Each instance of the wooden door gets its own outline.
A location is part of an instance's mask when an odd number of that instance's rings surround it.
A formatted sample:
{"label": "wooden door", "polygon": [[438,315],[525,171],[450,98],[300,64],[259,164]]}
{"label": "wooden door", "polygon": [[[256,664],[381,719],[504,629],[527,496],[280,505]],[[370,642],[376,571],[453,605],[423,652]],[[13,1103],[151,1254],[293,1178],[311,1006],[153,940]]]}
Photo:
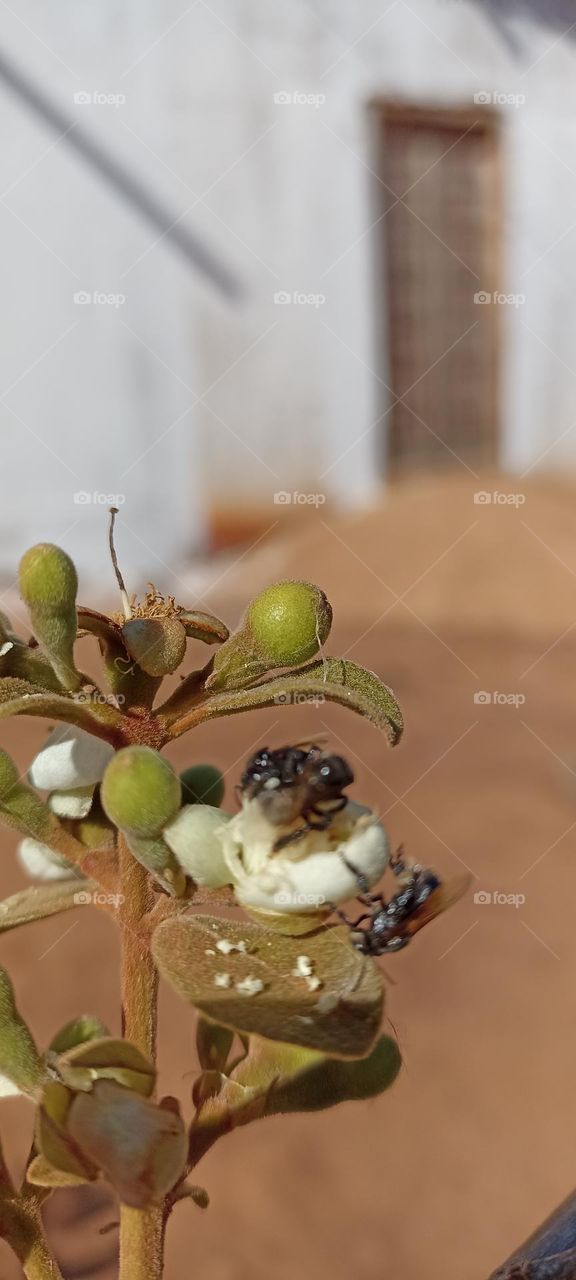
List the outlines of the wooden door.
{"label": "wooden door", "polygon": [[384,423],[388,469],[398,472],[421,468],[486,465],[497,461],[498,439],[498,320],[504,304],[498,298],[501,211],[498,115],[480,105],[472,111],[414,108],[406,105],[376,104],[380,212],[384,215],[378,226],[384,239],[380,281],[385,300],[384,340],[387,350],[385,379],[392,393]]}

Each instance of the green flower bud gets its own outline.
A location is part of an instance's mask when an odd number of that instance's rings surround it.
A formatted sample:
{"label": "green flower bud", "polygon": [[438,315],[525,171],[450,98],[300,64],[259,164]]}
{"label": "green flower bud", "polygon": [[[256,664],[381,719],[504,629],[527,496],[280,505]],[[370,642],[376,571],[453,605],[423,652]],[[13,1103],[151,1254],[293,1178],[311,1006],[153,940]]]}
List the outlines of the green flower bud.
{"label": "green flower bud", "polygon": [[19,576],[21,594],[29,610],[34,631],[49,657],[55,672],[64,687],[76,691],[81,685],[81,677],[75,667],[73,649],[77,633],[76,598],[78,583],[76,569],[70,557],[61,549],[51,544],[37,544],[25,553],[20,563]]}
{"label": "green flower bud", "polygon": [[325,595],[318,587],[303,581],[284,581],[272,585],[258,594],[249,606],[241,628],[224,643],[216,655],[207,686],[214,690],[242,688],[272,669],[300,666],[316,654],[329,635],[332,619],[332,609]]}
{"label": "green flower bud", "polygon": [[151,748],[144,746],[129,746],[118,751],[106,768],[101,786],[101,800],[104,811],[110,820],[122,830],[139,837],[149,837],[159,834],[163,828],[178,812],[181,802],[181,787],[180,780],[170,764]]}
{"label": "green flower bud", "polygon": [[178,668],[184,657],[186,649],[186,631],[177,618],[132,618],[123,625],[122,632],[125,645],[130,655],[145,673],[154,677],[162,677],[172,673]]}
{"label": "green flower bud", "polygon": [[222,804],[225,792],[225,782],[222,773],[216,766],[209,764],[197,764],[189,767],[180,774],[184,804],[202,803],[217,808]]}

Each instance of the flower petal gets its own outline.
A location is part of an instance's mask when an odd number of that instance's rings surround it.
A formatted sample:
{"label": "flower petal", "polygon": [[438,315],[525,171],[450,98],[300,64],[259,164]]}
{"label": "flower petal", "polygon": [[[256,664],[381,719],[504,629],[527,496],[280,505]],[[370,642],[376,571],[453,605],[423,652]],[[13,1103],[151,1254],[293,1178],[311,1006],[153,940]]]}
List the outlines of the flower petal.
{"label": "flower petal", "polygon": [[56,728],[51,731],[45,744],[34,760],[29,772],[29,779],[34,786],[42,790],[61,791],[94,785],[100,781],[108,762],[114,754],[114,749],[111,745],[81,729],[68,725],[63,728]]}
{"label": "flower petal", "polygon": [[212,888],[218,888],[230,883],[231,877],[229,867],[225,859],[222,837],[228,818],[220,809],[208,805],[194,804],[183,806],[175,818],[163,831],[163,839],[174,854],[183,870],[199,885]]}
{"label": "flower petal", "polygon": [[88,816],[91,809],[94,793],[94,785],[70,790],[58,790],[51,793],[48,799],[48,805],[51,811],[60,817],[71,819],[82,819]]}
{"label": "flower petal", "polygon": [[25,837],[19,844],[17,850],[17,858],[22,868],[28,876],[43,880],[50,880],[81,879],[79,872],[48,846],[33,838]]}

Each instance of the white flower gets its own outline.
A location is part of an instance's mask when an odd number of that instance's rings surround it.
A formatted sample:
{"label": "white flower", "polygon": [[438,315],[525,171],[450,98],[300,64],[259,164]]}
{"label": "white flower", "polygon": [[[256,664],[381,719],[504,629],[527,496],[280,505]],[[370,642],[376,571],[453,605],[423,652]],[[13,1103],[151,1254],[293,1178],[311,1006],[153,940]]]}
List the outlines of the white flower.
{"label": "white flower", "polygon": [[244,803],[241,812],[231,819],[210,806],[196,805],[185,806],[163,833],[165,840],[186,872],[199,884],[216,888],[232,883],[239,903],[264,911],[314,913],[356,897],[360,888],[357,871],[370,887],[380,879],[389,861],[390,851],[386,832],[371,811],[352,802],[335,815],[329,829],[312,831],[275,852],[274,846],[282,832],[269,822],[256,798]]}
{"label": "white flower", "polygon": [[29,770],[29,780],[37,789],[49,791],[48,805],[60,818],[79,819],[86,817],[91,809],[95,786],[100,782],[107,764],[114,754],[114,748],[109,744],[79,728],[67,726],[54,728],[50,733],[44,746],[35,758]]}
{"label": "white flower", "polygon": [[41,790],[54,791],[64,791],[93,786],[100,782],[107,764],[115,752],[111,745],[79,728],[67,726],[54,728],[50,733],[45,744],[33,761],[29,771],[29,779],[33,786]]}
{"label": "white flower", "polygon": [[31,877],[43,880],[61,880],[74,878],[81,878],[77,870],[47,845],[33,838],[28,837],[20,841],[17,850],[17,857],[23,870]]}

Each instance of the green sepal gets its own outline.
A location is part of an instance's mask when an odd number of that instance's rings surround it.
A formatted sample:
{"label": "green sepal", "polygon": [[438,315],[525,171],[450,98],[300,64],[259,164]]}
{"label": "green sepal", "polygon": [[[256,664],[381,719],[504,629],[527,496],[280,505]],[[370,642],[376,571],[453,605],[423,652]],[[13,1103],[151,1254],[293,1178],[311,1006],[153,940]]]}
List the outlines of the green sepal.
{"label": "green sepal", "polygon": [[[323,927],[301,939],[278,934],[253,924],[198,915],[191,917],[177,915],[162,922],[153,933],[152,952],[159,971],[180,996],[216,1022],[237,1032],[257,1035],[310,1048],[344,1058],[361,1057],[370,1051],[380,1027],[383,1005],[383,987],[380,972],[373,960],[361,954],[351,945],[348,927]],[[304,952],[311,961],[313,972],[322,984],[312,992],[302,977],[294,976],[299,956]],[[238,993],[235,984],[253,976],[263,981],[264,989],[253,995]],[[216,944],[220,940],[244,944],[245,950],[222,954]],[[229,987],[216,986],[216,974],[229,974]]]}
{"label": "green sepal", "polygon": [[403,727],[402,713],[393,693],[376,674],[348,660],[336,658],[327,658],[312,663],[295,672],[271,678],[251,687],[216,694],[197,705],[171,723],[169,731],[171,738],[176,738],[195,725],[221,716],[271,706],[286,705],[307,699],[312,703],[335,702],[356,712],[384,731],[391,746],[399,741]]}
{"label": "green sepal", "polygon": [[132,834],[127,834],[126,839],[130,850],[139,863],[147,869],[155,880],[170,896],[180,898],[184,897],[186,893],[187,882],[185,873],[171,850],[160,835],[148,837],[137,836]]}
{"label": "green sepal", "polygon": [[107,1036],[96,1038],[92,1036],[60,1055],[55,1067],[63,1083],[73,1091],[88,1092],[98,1080],[112,1080],[123,1087],[148,1098],[153,1093],[156,1075],[155,1069],[134,1044]]}
{"label": "green sepal", "polygon": [[98,1168],[85,1153],[68,1131],[68,1122],[75,1094],[58,1081],[50,1081],[44,1091],[42,1102],[37,1114],[36,1129],[36,1144],[39,1154],[43,1156],[46,1162],[55,1169],[84,1181],[94,1181],[98,1176]]}
{"label": "green sepal", "polygon": [[178,614],[178,619],[184,627],[188,638],[196,639],[209,645],[220,644],[226,641],[229,635],[229,630],[223,622],[213,615],[202,611],[183,611]]}
{"label": "green sepal", "polygon": [[38,1154],[31,1161],[27,1170],[27,1180],[31,1185],[53,1190],[64,1189],[77,1186],[84,1185],[93,1180],[95,1175],[91,1177],[85,1176],[78,1173],[67,1172],[52,1165],[44,1155]]}
{"label": "green sepal", "polygon": [[109,1031],[99,1018],[93,1015],[80,1015],[63,1026],[50,1042],[49,1051],[56,1054],[64,1054],[78,1047],[94,1040],[109,1038]]}

